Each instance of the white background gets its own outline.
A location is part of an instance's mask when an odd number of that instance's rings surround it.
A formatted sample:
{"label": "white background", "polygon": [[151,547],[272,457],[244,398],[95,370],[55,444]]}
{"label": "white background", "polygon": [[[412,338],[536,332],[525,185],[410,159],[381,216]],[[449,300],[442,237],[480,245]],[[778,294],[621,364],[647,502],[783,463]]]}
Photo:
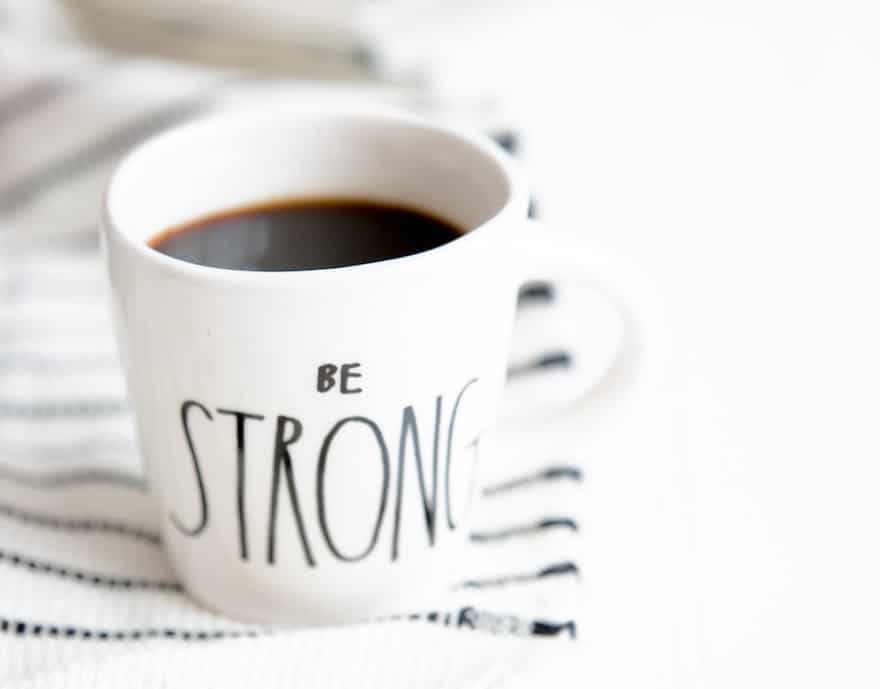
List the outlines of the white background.
{"label": "white background", "polygon": [[[590,650],[584,687],[880,687],[880,594],[877,407],[880,378],[880,240],[880,17],[870,2],[586,2],[580,10],[557,4],[566,21],[544,14],[520,38],[530,57],[517,63],[518,105],[529,123],[531,167],[551,222],[632,257],[655,279],[672,315],[678,364],[667,402],[644,403],[629,421],[632,437],[595,460],[592,485]],[[664,436],[661,427],[671,410],[672,426]]]}

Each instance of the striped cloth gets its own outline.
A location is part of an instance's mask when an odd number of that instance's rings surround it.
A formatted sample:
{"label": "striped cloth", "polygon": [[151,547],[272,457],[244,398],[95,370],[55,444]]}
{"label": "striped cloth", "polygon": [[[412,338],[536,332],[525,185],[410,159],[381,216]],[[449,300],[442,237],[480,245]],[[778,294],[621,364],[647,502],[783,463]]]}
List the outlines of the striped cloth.
{"label": "striped cloth", "polygon": [[[209,686],[324,686],[429,687],[509,686],[578,651],[577,629],[580,588],[578,505],[583,501],[583,474],[576,455],[560,453],[537,432],[513,431],[501,438],[501,456],[478,504],[472,533],[469,577],[438,598],[436,607],[349,627],[300,631],[238,623],[201,609],[183,594],[162,553],[153,501],[143,478],[106,308],[106,287],[96,242],[99,195],[113,165],[130,146],[169,126],[222,108],[319,99],[331,103],[368,100],[487,126],[486,113],[459,113],[418,95],[375,86],[342,86],[253,80],[237,73],[196,70],[153,61],[121,61],[81,55],[51,60],[17,51],[0,39],[0,551],[0,685],[26,687]],[[533,392],[536,381],[557,379],[571,362],[564,349],[537,346],[512,367],[512,388]],[[551,285],[533,285],[522,292],[520,328],[544,332],[540,317],[555,296]],[[514,134],[496,131],[503,146],[516,147]]]}

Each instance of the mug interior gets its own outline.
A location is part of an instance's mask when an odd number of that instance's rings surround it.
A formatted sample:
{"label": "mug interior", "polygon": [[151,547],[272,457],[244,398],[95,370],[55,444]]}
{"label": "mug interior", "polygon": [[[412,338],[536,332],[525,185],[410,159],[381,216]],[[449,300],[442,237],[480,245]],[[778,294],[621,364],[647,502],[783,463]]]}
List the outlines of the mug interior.
{"label": "mug interior", "polygon": [[166,229],[209,214],[274,199],[295,198],[353,198],[409,206],[446,219],[465,232],[478,228],[500,212],[509,202],[513,193],[511,176],[501,155],[492,150],[491,144],[404,116],[380,114],[318,113],[297,114],[281,113],[273,115],[229,115],[192,123],[166,133],[139,147],[123,161],[113,178],[106,196],[106,210],[113,229],[142,244]]}

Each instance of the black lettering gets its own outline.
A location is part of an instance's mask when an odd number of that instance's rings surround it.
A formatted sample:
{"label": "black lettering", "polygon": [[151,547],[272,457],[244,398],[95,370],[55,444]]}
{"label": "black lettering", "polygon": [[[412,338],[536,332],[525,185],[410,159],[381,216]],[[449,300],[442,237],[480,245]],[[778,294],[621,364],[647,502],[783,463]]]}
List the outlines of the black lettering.
{"label": "black lettering", "polygon": [[328,363],[318,367],[317,386],[318,392],[326,392],[333,388],[335,384],[335,380],[334,376],[337,371],[337,367],[333,364]]}
{"label": "black lettering", "polygon": [[236,418],[237,477],[237,504],[239,527],[240,557],[244,560],[248,560],[247,526],[246,521],[245,498],[245,424],[248,419],[263,421],[264,416],[237,411],[217,408],[217,414],[231,415]]}
{"label": "black lettering", "polygon": [[407,438],[412,436],[418,478],[429,542],[432,547],[435,542],[435,520],[437,499],[439,448],[439,430],[442,413],[442,396],[436,397],[432,469],[432,486],[430,499],[427,494],[422,463],[421,451],[416,417],[412,406],[406,407],[403,411],[399,449],[396,504],[392,544],[392,561],[396,560],[398,555],[398,544],[402,503],[402,496]]}
{"label": "black lettering", "polygon": [[[388,450],[380,429],[374,421],[364,417],[357,416],[343,418],[335,424],[323,441],[320,452],[317,472],[317,497],[319,522],[322,533],[329,549],[337,559],[350,562],[362,560],[373,550],[377,542],[386,507],[390,471]],[[324,480],[329,449],[335,436],[347,423],[361,423],[369,427],[373,432],[381,453],[383,475],[382,492],[378,511],[371,539],[364,551],[357,555],[347,555],[340,552],[331,538],[327,524],[326,509],[326,503],[324,491]]]}
{"label": "black lettering", "polygon": [[476,611],[473,607],[469,606],[460,609],[458,614],[457,623],[457,627],[467,626],[472,629],[476,629]]}
{"label": "black lettering", "polygon": [[362,377],[360,373],[354,371],[354,369],[359,368],[361,364],[359,363],[352,363],[348,364],[343,364],[341,368],[340,383],[340,389],[342,394],[353,394],[362,392],[362,388],[348,388],[348,382],[350,378],[358,378]]}
{"label": "black lettering", "polygon": [[470,386],[478,381],[478,378],[473,378],[466,383],[459,393],[454,404],[448,428],[447,451],[445,473],[445,494],[447,525],[450,530],[454,530],[456,526],[452,516],[450,494],[450,472],[454,430],[460,403],[463,396]]}
{"label": "black lettering", "polygon": [[[309,566],[316,566],[312,555],[304,527],[296,490],[293,466],[289,452],[288,447],[298,441],[302,433],[302,425],[297,419],[278,415],[276,422],[272,483],[272,492],[270,505],[269,528],[267,551],[267,560],[270,565],[275,563],[275,549],[277,522],[277,508],[281,468],[284,470],[286,485],[303,550]],[[288,426],[291,430],[288,436]]]}
{"label": "black lettering", "polygon": [[207,525],[209,517],[208,503],[199,462],[192,439],[189,426],[189,410],[194,407],[198,408],[210,420],[214,420],[208,409],[198,402],[193,400],[186,400],[181,407],[181,421],[192,461],[198,489],[200,505],[200,514],[197,524],[191,528],[184,526],[175,514],[169,512],[169,517],[176,528],[183,533],[191,537],[199,535]]}

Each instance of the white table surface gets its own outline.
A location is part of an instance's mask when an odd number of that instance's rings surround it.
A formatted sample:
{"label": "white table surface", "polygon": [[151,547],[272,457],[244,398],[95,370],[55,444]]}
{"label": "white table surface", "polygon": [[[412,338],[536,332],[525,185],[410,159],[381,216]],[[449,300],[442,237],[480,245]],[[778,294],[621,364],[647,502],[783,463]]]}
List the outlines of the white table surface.
{"label": "white table surface", "polygon": [[529,161],[548,221],[631,257],[655,280],[670,312],[677,355],[667,392],[641,401],[610,433],[598,432],[592,475],[588,582],[591,602],[584,686],[611,688],[874,687],[880,685],[880,601],[878,425],[880,257],[880,16],[869,2],[590,1],[578,10],[557,2],[558,16],[537,17],[522,39],[526,55],[516,64],[517,104],[529,126]]}

